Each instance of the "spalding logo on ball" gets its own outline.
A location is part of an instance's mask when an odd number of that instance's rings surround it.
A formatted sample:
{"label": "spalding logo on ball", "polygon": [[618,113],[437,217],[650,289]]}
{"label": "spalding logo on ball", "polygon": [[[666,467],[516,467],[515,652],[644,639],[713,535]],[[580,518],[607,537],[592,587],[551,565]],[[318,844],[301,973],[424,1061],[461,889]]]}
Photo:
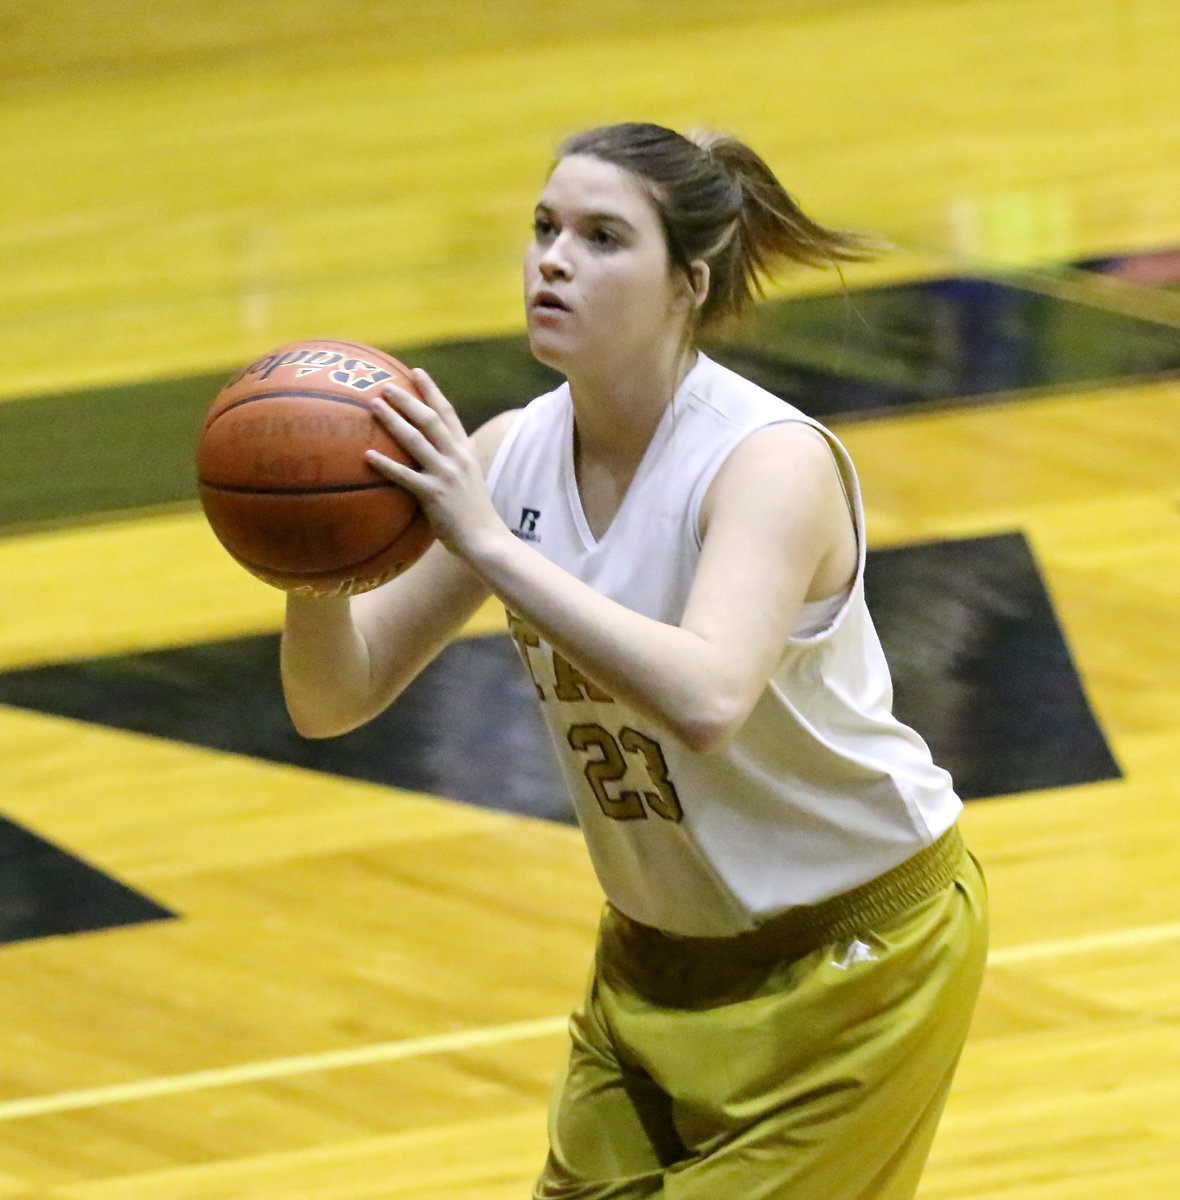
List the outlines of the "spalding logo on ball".
{"label": "spalding logo on ball", "polygon": [[205,514],[217,538],[233,558],[258,578],[286,591],[317,597],[348,596],[373,589],[403,571],[424,553],[434,538],[414,495],[380,476],[364,460],[368,448],[411,466],[414,462],[374,418],[368,402],[387,381],[417,392],[406,365],[372,347],[330,339],[314,339],[282,346],[245,367],[224,386],[211,405],[200,438],[197,459],[199,493]]}

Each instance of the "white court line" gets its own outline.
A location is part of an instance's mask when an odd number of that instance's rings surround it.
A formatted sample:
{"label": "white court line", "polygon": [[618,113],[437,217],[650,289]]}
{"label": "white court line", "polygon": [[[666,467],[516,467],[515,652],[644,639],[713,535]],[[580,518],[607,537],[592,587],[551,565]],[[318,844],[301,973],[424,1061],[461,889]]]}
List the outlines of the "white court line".
{"label": "white court line", "polygon": [[1180,939],[1180,922],[1163,924],[1115,931],[1047,942],[1004,947],[990,951],[988,959],[989,965],[1005,965],[1040,959],[1081,954],[1111,949],[1122,949]]}
{"label": "white court line", "polygon": [[398,1059],[451,1052],[564,1033],[569,1017],[563,1016],[425,1036],[344,1049],[262,1061],[126,1083],[39,1096],[0,1103],[0,1121],[158,1097],[171,1094],[267,1080]]}
{"label": "white court line", "polygon": [[[260,1061],[221,1068],[0,1102],[0,1122],[234,1085],[409,1058],[448,1053],[562,1034],[567,1027],[568,1017],[563,1015],[469,1030],[461,1030],[345,1049]],[[1180,939],[1180,921],[1061,940],[998,948],[989,953],[989,964],[998,966],[1113,949],[1124,949]]]}

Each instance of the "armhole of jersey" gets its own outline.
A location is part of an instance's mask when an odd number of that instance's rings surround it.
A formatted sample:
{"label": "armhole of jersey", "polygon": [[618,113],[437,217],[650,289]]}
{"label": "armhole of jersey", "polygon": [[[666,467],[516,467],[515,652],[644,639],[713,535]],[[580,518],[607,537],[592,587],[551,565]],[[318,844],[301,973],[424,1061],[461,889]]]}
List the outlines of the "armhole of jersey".
{"label": "armhole of jersey", "polygon": [[528,405],[520,409],[516,418],[504,435],[497,449],[489,466],[486,478],[486,485],[489,492],[493,492],[499,479],[508,456],[520,433]]}
{"label": "armhole of jersey", "polygon": [[854,577],[847,589],[839,608],[823,628],[808,634],[790,638],[790,644],[797,646],[813,645],[829,638],[843,622],[856,596],[863,591],[865,566],[867,555],[867,542],[862,492],[854,465],[847,450],[833,433],[817,422],[806,421],[825,438],[832,454],[853,527],[857,557]]}
{"label": "armhole of jersey", "polygon": [[804,415],[788,416],[769,420],[743,432],[722,450],[698,482],[691,497],[689,517],[692,534],[699,552],[703,544],[700,532],[700,513],[707,490],[732,452],[750,435],[775,424],[798,423],[811,427],[823,436],[829,447],[852,522],[857,551],[857,563],[854,576],[837,611],[822,629],[806,635],[790,638],[791,645],[808,645],[827,639],[842,622],[857,592],[862,588],[866,555],[865,522],[862,497],[858,478],[850,456],[840,441],[825,427]]}

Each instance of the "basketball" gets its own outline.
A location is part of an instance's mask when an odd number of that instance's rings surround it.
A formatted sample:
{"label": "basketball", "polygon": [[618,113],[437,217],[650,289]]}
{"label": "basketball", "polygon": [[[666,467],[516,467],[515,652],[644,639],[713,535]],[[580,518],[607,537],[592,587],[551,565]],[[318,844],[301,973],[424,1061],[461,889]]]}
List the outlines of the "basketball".
{"label": "basketball", "polygon": [[422,555],[434,537],[414,495],[380,476],[363,458],[369,448],[410,466],[414,462],[373,416],[368,402],[387,381],[417,392],[407,367],[377,349],[343,340],[314,339],[284,345],[252,362],[226,383],[211,404],[198,442],[197,471],[200,501],[215,535],[232,557],[256,577],[288,592],[317,597],[347,596],[371,590],[402,572]]}

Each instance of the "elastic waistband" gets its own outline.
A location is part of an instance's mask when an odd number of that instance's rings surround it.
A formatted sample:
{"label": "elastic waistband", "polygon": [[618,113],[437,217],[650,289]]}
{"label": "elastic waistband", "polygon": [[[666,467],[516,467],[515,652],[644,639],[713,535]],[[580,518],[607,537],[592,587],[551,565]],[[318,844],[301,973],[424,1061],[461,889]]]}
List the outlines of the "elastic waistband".
{"label": "elastic waistband", "polygon": [[953,826],[936,841],[896,867],[863,885],[812,906],[801,906],[785,910],[752,930],[724,937],[698,937],[674,935],[636,922],[609,905],[604,931],[634,961],[652,963],[672,952],[691,958],[723,957],[732,962],[752,963],[799,956],[827,943],[867,933],[941,892],[956,878],[966,851],[958,826]]}

